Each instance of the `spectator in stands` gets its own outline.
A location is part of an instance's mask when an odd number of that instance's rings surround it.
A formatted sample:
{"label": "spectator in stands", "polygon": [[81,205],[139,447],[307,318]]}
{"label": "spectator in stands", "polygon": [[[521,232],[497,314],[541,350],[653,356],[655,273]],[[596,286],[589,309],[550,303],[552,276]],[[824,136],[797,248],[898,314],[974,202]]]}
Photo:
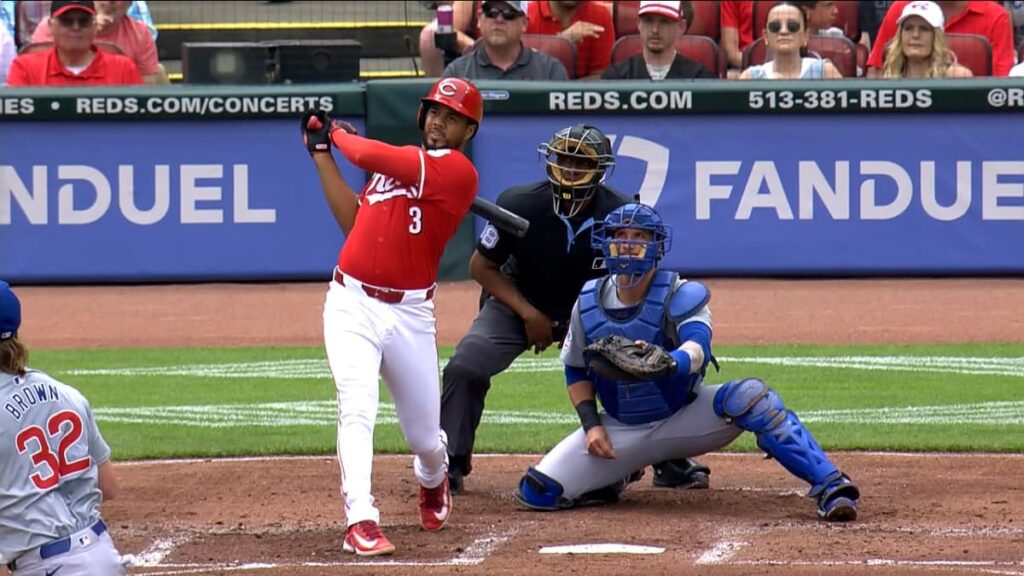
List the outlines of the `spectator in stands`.
{"label": "spectator in stands", "polygon": [[[448,56],[451,60],[472,50],[475,43],[479,36],[478,16],[481,0],[460,0],[452,2],[439,2],[439,4],[452,4],[453,12],[453,24],[454,32],[449,49],[455,56]],[[435,34],[437,30],[437,20],[436,18],[421,30],[419,42],[419,47],[424,75],[428,77],[436,77],[441,75],[446,66],[446,56],[444,50],[438,47],[435,38]]]}
{"label": "spectator in stands", "polygon": [[870,49],[876,37],[882,21],[889,7],[892,3],[892,0],[861,0],[858,7],[858,12],[859,26],[861,33],[860,42]]}
{"label": "spectator in stands", "polygon": [[969,77],[973,74],[966,68],[955,62],[955,56],[949,50],[944,39],[942,10],[932,1],[917,1],[909,4],[904,8],[897,22],[900,31],[894,38],[884,63],[882,77],[887,78],[922,78]]}
{"label": "spectator in stands", "polygon": [[794,0],[790,2],[803,10],[806,18],[809,36],[816,36],[845,37],[844,30],[835,26],[838,15],[838,9],[833,1],[803,0]]}
{"label": "spectator in stands", "polygon": [[[991,1],[943,1],[935,2],[943,13],[945,25],[944,30],[946,34],[972,34],[984,36],[992,47],[993,76],[1006,76],[1015,61],[1011,23],[1009,14],[1003,6]],[[879,77],[885,58],[885,50],[897,31],[897,20],[910,1],[899,0],[892,3],[880,27],[868,61],[868,77]]]}
{"label": "spectator in stands", "polygon": [[453,76],[476,80],[568,80],[567,71],[561,62],[548,54],[524,46],[521,39],[526,27],[527,16],[518,1],[488,1],[482,3],[480,19],[481,39],[477,48],[453,61],[445,68],[443,76],[449,77]]}
{"label": "spectator in stands", "polygon": [[1010,70],[1009,77],[1024,77],[1024,61]]}
{"label": "spectator in stands", "polygon": [[615,32],[611,12],[602,3],[589,1],[549,0],[542,0],[529,2],[527,33],[558,35],[571,41],[575,45],[577,53],[577,64],[576,79],[599,79],[601,75],[610,65],[611,49],[615,40]]}
{"label": "spectator in stands", "polygon": [[[97,0],[95,4],[97,13],[96,18],[97,30],[96,41],[115,45],[122,53],[134,62],[146,84],[153,84],[164,81],[166,73],[162,71],[158,59],[156,46],[146,26],[141,22],[127,16],[127,10],[132,3],[124,0],[108,1]],[[32,43],[49,42],[53,41],[50,25],[47,20],[39,23],[32,38]]]}
{"label": "spectator in stands", "polygon": [[102,86],[142,84],[142,79],[135,64],[125,56],[104,53],[95,46],[96,28],[96,14],[95,3],[91,0],[54,0],[51,4],[50,25],[53,31],[54,45],[51,50],[26,53],[17,57],[12,64],[7,81],[9,86]]}
{"label": "spectator in stands", "polygon": [[638,12],[638,28],[643,47],[643,52],[608,68],[601,77],[605,79],[642,79],[658,81],[668,79],[716,78],[716,76],[701,65],[677,53],[675,47],[676,39],[685,33],[694,12],[690,1],[660,1],[641,1]]}
{"label": "spectator in stands", "polygon": [[[29,44],[39,23],[48,20],[51,0],[0,0],[0,22],[8,24],[9,30],[15,38],[16,45],[21,47]],[[127,12],[128,16],[145,24],[155,42],[158,34],[147,4],[146,0],[137,0],[132,2]],[[15,23],[17,23],[17,34],[15,34]]]}
{"label": "spectator in stands", "polygon": [[3,29],[13,39],[15,36],[15,6],[13,1],[0,1],[0,29]]}
{"label": "spectator in stands", "polygon": [[742,65],[742,57],[744,49],[754,42],[753,25],[753,0],[722,0],[720,6],[721,45],[726,54],[729,70],[728,78],[738,78]]}
{"label": "spectator in stands", "polygon": [[768,52],[772,59],[763,64],[749,67],[742,74],[740,78],[746,80],[781,79],[834,79],[843,77],[831,61],[809,56],[806,47],[809,38],[805,13],[798,6],[785,2],[773,7],[769,12],[764,36]]}
{"label": "spectator in stands", "polygon": [[0,86],[5,85],[10,65],[17,54],[17,50],[14,43],[13,37],[8,31],[6,27],[0,26]]}
{"label": "spectator in stands", "polygon": [[1014,46],[1019,49],[1024,43],[1024,1],[1020,0],[1007,0],[1002,3],[1009,13],[1014,32]]}

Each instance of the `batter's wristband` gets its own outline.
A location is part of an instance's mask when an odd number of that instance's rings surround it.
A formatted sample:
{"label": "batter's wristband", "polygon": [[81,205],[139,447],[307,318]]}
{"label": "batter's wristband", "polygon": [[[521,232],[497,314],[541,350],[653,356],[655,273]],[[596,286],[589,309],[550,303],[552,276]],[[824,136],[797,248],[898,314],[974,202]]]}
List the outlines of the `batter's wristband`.
{"label": "batter's wristband", "polygon": [[597,409],[596,401],[594,399],[581,401],[575,407],[585,433],[592,428],[601,424]]}

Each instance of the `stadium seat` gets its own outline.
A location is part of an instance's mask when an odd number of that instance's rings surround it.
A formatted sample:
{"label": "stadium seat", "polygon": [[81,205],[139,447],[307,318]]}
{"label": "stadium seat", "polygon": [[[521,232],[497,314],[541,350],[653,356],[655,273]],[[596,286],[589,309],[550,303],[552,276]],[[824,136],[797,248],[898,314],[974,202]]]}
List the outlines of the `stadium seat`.
{"label": "stadium seat", "polygon": [[750,66],[763,64],[767,59],[767,47],[763,37],[759,37],[744,49],[742,55],[741,68],[744,70]]}
{"label": "stadium seat", "polygon": [[577,52],[573,43],[566,39],[556,35],[538,34],[522,34],[522,41],[525,46],[544,52],[558,59],[565,66],[569,79],[577,79]]}
{"label": "stadium seat", "polygon": [[948,33],[944,35],[948,47],[955,55],[959,64],[969,69],[974,76],[992,76],[993,68],[992,48],[987,38],[980,35]]}
{"label": "stadium seat", "polygon": [[617,39],[629,35],[634,35],[638,33],[637,22],[637,14],[640,2],[629,0],[616,0],[613,5],[612,14]]}
{"label": "stadium seat", "polygon": [[694,15],[693,22],[688,25],[686,34],[697,36],[706,36],[718,43],[720,39],[720,3],[716,1],[693,1]]}
{"label": "stadium seat", "polygon": [[[819,57],[823,59],[830,60],[844,78],[857,77],[858,68],[857,61],[857,46],[849,38],[817,36],[808,39],[808,51],[811,57]],[[770,59],[764,38],[759,38],[743,51],[742,68],[745,69],[751,66],[763,64]]]}
{"label": "stadium seat", "polygon": [[[676,50],[685,57],[697,62],[717,76],[722,78],[725,67],[725,56],[713,39],[703,36],[684,35],[678,38],[675,45]],[[612,64],[616,64],[642,52],[643,46],[642,40],[638,34],[623,37],[617,40],[613,46],[611,56]]]}
{"label": "stadium seat", "polygon": [[830,60],[844,78],[853,78],[858,76],[857,45],[853,41],[845,37],[813,36],[808,41],[808,50],[826,60]]}

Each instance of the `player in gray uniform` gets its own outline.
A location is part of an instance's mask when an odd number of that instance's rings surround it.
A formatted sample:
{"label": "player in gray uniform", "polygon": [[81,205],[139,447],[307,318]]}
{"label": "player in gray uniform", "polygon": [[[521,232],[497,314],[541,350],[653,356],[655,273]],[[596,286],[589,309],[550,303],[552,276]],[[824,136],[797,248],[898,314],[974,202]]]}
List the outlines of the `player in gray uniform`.
{"label": "player in gray uniform", "polygon": [[88,402],[77,390],[27,366],[28,351],[17,335],[21,322],[20,302],[7,283],[0,280],[0,565],[5,565],[16,576],[120,576],[126,573],[99,511],[103,498],[112,498],[117,489],[110,449],[100,434]]}
{"label": "player in gray uniform", "polygon": [[[641,468],[661,460],[692,457],[726,447],[746,429],[756,434],[758,446],[790,472],[812,485],[808,495],[817,501],[819,517],[832,521],[855,520],[859,491],[846,474],[836,468],[793,412],[786,409],[780,397],[760,379],[749,378],[718,385],[703,385],[703,376],[711,354],[710,292],[702,283],[681,279],[676,273],[656,268],[671,245],[671,232],[652,208],[641,204],[628,204],[610,213],[593,235],[595,246],[601,245],[610,275],[586,283],[572,311],[570,329],[561,353],[569,395],[583,426],[563,440],[520,480],[517,496],[525,506],[539,510],[557,510],[589,504],[613,502]],[[669,349],[677,367],[672,375],[659,380],[620,382],[608,380],[591,370],[585,347],[599,338],[616,335]],[[598,414],[595,399],[599,399],[605,412]]]}

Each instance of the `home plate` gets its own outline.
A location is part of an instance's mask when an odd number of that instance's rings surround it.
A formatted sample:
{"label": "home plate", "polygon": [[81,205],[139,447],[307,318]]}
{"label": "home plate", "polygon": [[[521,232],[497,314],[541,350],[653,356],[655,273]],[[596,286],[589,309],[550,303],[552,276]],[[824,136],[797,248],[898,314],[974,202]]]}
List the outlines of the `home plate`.
{"label": "home plate", "polygon": [[540,554],[659,554],[665,551],[665,548],[648,546],[608,543],[601,543],[597,544],[588,544],[544,547],[540,549]]}

